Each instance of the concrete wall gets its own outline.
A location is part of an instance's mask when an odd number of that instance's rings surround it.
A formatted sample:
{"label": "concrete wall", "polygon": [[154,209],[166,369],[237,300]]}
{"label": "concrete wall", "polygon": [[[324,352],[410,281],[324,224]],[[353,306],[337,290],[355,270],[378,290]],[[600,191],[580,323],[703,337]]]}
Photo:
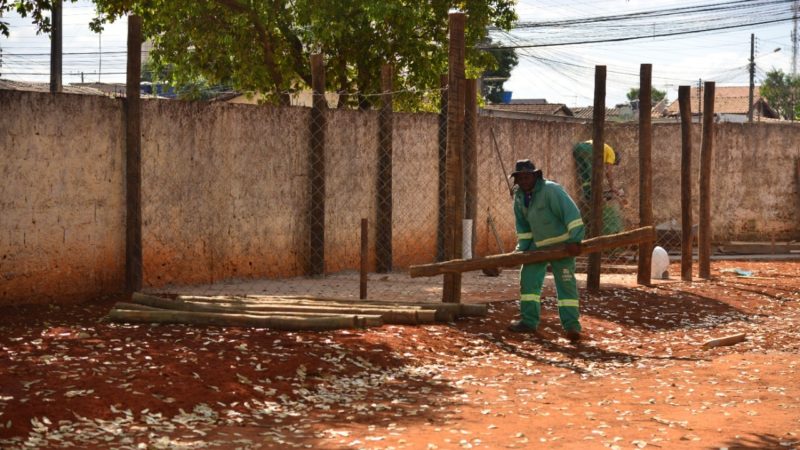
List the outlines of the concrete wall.
{"label": "concrete wall", "polygon": [[[308,109],[148,100],[143,103],[142,149],[144,283],[148,286],[212,282],[231,278],[284,277],[302,274],[310,253],[307,215],[309,198]],[[122,290],[124,269],[124,114],[121,101],[100,97],[0,91],[0,172],[5,180],[0,187],[0,303],[79,299]],[[800,127],[787,124],[718,124],[714,144],[713,214],[714,240],[799,239],[798,187],[794,178],[795,162],[799,157]],[[571,145],[591,136],[591,125],[484,117],[479,120],[477,255],[500,251],[486,223],[490,215],[502,237],[505,252],[514,247],[513,217],[505,178],[496,151],[509,172],[515,160],[530,157],[548,177],[562,183],[574,195],[577,191]],[[378,116],[377,112],[333,111],[327,112],[326,160],[326,272],[358,267],[361,217],[370,221],[370,255],[375,253]],[[393,243],[395,268],[430,261],[435,257],[438,204],[438,118],[432,114],[395,114],[393,137]],[[654,211],[657,222],[680,218],[680,124],[657,124],[654,128]],[[637,225],[638,152],[637,125],[608,124],[606,140],[624,155],[617,173],[618,184],[628,192],[631,205],[626,217],[628,227]],[[698,198],[700,130],[694,129],[693,191]],[[491,129],[497,137],[498,149],[493,148]]]}
{"label": "concrete wall", "polygon": [[0,226],[0,303],[70,301],[121,290],[124,282],[125,220],[124,177],[124,123],[120,101],[106,97],[65,94],[53,95],[0,90]]}

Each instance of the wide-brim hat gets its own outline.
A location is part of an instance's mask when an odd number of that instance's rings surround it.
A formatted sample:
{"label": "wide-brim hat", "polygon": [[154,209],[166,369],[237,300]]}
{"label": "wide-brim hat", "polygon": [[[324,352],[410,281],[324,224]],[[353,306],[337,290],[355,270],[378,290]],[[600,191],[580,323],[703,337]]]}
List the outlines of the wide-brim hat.
{"label": "wide-brim hat", "polygon": [[541,175],[542,171],[536,168],[532,161],[529,159],[516,160],[514,172],[513,170],[510,176],[513,177],[521,173],[531,173],[537,175]]}

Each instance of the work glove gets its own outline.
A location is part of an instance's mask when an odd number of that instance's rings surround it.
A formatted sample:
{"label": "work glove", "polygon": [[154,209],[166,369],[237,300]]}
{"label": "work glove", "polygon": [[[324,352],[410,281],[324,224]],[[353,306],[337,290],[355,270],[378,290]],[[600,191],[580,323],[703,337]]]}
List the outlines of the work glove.
{"label": "work glove", "polygon": [[565,244],[565,249],[570,256],[577,256],[581,254],[581,244],[579,243],[569,243]]}

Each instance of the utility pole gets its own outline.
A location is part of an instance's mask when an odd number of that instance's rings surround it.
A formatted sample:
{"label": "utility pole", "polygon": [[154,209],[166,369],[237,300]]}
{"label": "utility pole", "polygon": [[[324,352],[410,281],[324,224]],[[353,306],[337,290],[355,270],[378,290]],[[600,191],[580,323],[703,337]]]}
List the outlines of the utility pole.
{"label": "utility pole", "polygon": [[797,65],[798,43],[798,11],[800,8],[800,0],[795,0],[793,7],[793,29],[791,34],[792,46],[792,74],[794,77],[797,73]]}
{"label": "utility pole", "polygon": [[754,60],[755,42],[754,34],[751,34],[750,52],[749,75],[749,81],[748,112],[747,114],[748,122],[753,123],[753,112],[754,90],[755,64]]}
{"label": "utility pole", "polygon": [[62,92],[62,4],[62,0],[54,0],[52,4],[52,17],[50,66],[50,93]]}

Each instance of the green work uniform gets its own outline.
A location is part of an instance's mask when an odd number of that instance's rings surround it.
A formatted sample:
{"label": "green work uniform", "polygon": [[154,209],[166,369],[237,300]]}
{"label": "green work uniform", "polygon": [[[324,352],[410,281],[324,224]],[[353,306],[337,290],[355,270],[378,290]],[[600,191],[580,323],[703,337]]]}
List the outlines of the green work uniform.
{"label": "green work uniform", "polygon": [[[516,251],[541,250],[557,244],[578,243],[584,238],[585,228],[578,208],[562,186],[554,182],[540,178],[536,183],[526,203],[526,194],[519,189],[514,194],[514,208],[518,241]],[[551,264],[556,287],[560,320],[565,331],[581,331],[579,320],[579,299],[575,271],[575,257],[569,257],[561,259],[538,263],[524,264],[520,272],[520,289],[521,317],[523,324],[531,328],[537,328],[540,320],[541,305],[540,300],[547,265]]]}
{"label": "green work uniform", "polygon": [[[591,192],[593,141],[589,140],[574,145],[573,154],[576,164],[576,170],[579,184],[581,188],[582,196],[582,202],[584,220],[589,223],[589,209],[591,202]],[[604,204],[602,216],[603,220],[601,234],[605,235],[617,233],[623,230],[624,225],[622,219],[618,206],[610,204]],[[614,165],[617,161],[617,157],[615,152],[611,146],[604,144],[604,152],[603,159],[604,165]]]}

